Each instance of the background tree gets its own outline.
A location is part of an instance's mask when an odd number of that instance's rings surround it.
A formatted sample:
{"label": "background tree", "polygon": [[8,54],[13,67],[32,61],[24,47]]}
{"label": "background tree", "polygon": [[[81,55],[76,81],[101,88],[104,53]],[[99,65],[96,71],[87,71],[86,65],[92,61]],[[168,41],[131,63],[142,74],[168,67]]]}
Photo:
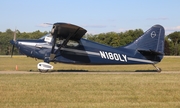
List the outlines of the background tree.
{"label": "background tree", "polygon": [[179,45],[180,41],[180,32],[176,32],[178,31],[174,32],[170,34],[166,37],[168,37],[168,40],[169,38],[172,43],[173,43],[174,47],[173,45],[172,48],[174,51],[172,51],[173,53],[173,55],[179,55],[180,53],[180,49]]}
{"label": "background tree", "polygon": [[[11,41],[14,37],[13,38],[14,34],[14,31],[10,30],[12,29],[8,29],[4,32],[0,32],[0,54],[3,55],[7,55],[11,54],[12,45],[10,43],[10,39]],[[18,30],[16,30],[16,38],[19,39],[37,39],[48,33],[49,32],[44,31],[46,32],[40,32],[39,30],[31,33],[22,32],[24,33],[22,33]],[[15,47],[14,54],[18,54],[19,53],[17,49]]]}
{"label": "background tree", "polygon": [[169,41],[167,37],[165,38],[164,49],[164,54],[167,55],[171,55],[171,50],[170,49],[171,43],[170,39]]}
{"label": "background tree", "polygon": [[93,41],[103,44],[115,47],[122,46],[123,46],[134,41],[137,38],[143,34],[143,30],[139,29],[135,29],[137,30],[131,30],[124,32],[119,33],[111,32],[98,34],[93,36],[90,36],[86,39]]}
{"label": "background tree", "polygon": [[[90,34],[85,34],[83,37],[83,38],[106,45],[112,46],[113,47],[117,47],[126,45],[132,42],[136,39],[143,34],[143,30],[141,29],[137,29],[133,30],[130,30],[123,32],[118,33],[114,32],[110,32],[97,34],[96,35]],[[180,32],[176,32],[178,31],[174,32],[165,37],[165,47],[164,51],[165,55],[180,55]],[[12,29],[8,29],[4,32],[1,32],[0,30],[0,54],[3,55],[7,54],[7,55],[11,54],[12,45],[10,44],[10,40],[12,40],[13,39],[14,31],[10,30]],[[22,33],[18,30],[16,30],[16,38],[19,39],[37,39],[48,33],[47,31],[43,32],[39,31],[39,30],[32,32],[26,33],[28,32],[22,32]],[[14,54],[19,54],[18,50],[15,47]]]}

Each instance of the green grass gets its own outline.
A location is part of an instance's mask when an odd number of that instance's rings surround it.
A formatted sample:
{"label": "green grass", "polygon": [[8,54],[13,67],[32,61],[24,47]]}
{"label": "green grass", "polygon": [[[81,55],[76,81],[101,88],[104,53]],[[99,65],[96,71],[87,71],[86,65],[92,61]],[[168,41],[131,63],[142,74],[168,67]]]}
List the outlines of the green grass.
{"label": "green grass", "polygon": [[[88,71],[110,71],[108,72],[115,71],[125,71],[123,72],[130,71],[141,71],[145,70],[146,71],[151,70],[155,70],[155,68],[151,65],[74,65],[70,64],[56,63],[58,64],[50,63],[54,66],[54,70],[68,70],[83,71],[81,70]],[[11,71],[16,70],[16,64],[17,66],[19,71],[27,71],[32,70],[37,71],[37,64],[40,62],[42,62],[42,60],[38,60],[36,61],[35,59],[23,56],[23,57],[16,56],[12,58],[8,57],[0,57],[0,71]],[[164,71],[180,71],[180,57],[166,57],[158,64],[156,65],[159,67]]]}
{"label": "green grass", "polygon": [[[131,107],[136,108],[180,108],[180,57],[165,57],[157,66],[162,68],[162,70],[170,72],[156,73],[148,73],[126,74],[126,72],[130,71],[143,70],[154,70],[154,67],[151,65],[123,65],[103,66],[105,65],[98,66],[78,65],[56,64],[52,64],[55,66],[55,70],[73,70],[77,71],[84,70],[91,71],[93,72],[78,73],[73,72],[67,73],[62,72],[56,73],[45,73],[29,72],[29,74],[11,74],[7,72],[6,74],[0,73],[0,107],[5,108],[60,108],[127,108]],[[6,57],[0,57],[0,71],[14,71],[17,64],[19,70],[23,71],[36,70],[37,63],[41,62],[40,60],[36,61],[34,59],[25,57],[16,57],[12,58]],[[121,71],[125,72],[125,74],[111,74],[110,71]],[[100,71],[108,71],[110,73],[104,73]],[[169,73],[173,70],[176,73]],[[100,72],[98,73],[94,72],[95,70]]]}
{"label": "green grass", "polygon": [[33,107],[38,108],[56,108],[93,108],[125,108],[129,107],[144,108],[146,107],[151,108],[171,108],[180,107],[180,74],[161,74],[157,73],[149,74],[121,74],[117,75],[113,74],[85,74],[69,73],[65,74],[61,73],[59,74],[0,74],[0,106],[4,108],[9,108],[14,107],[18,108],[22,107],[31,108]]}

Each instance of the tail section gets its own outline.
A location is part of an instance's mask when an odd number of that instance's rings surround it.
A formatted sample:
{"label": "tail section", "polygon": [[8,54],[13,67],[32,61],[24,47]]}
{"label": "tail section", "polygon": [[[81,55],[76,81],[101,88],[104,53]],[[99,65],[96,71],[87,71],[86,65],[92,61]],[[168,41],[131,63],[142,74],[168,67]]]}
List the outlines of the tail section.
{"label": "tail section", "polygon": [[[164,42],[165,32],[164,28],[160,25],[155,25],[148,30],[141,36],[133,42],[130,44],[124,47],[125,48],[131,49],[135,49],[137,50],[148,59],[151,60],[160,61],[162,59],[164,52]],[[159,59],[158,60],[154,58],[157,58],[157,55]]]}
{"label": "tail section", "polygon": [[155,25],[148,30],[141,36],[133,42],[130,44],[124,47],[127,48],[132,49],[143,50],[148,51],[152,51],[163,54],[164,52],[164,40],[165,32],[164,28],[160,25]]}

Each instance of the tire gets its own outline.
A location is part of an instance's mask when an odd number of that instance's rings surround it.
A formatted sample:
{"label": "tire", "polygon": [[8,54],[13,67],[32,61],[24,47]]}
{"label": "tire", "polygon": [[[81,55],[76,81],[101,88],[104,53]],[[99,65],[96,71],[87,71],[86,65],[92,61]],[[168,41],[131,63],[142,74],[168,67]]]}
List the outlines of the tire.
{"label": "tire", "polygon": [[39,69],[39,72],[44,73],[48,72],[48,70],[43,70]]}

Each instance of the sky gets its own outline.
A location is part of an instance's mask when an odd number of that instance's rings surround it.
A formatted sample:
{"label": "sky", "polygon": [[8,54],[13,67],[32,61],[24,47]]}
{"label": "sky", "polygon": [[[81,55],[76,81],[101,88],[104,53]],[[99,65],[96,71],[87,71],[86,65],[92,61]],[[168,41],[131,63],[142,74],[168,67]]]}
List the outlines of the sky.
{"label": "sky", "polygon": [[31,32],[39,30],[43,32],[46,31],[50,31],[53,25],[48,25],[44,23],[50,23],[52,24],[58,22],[62,22],[74,24],[82,27],[87,30],[87,33],[96,34],[100,33],[113,32],[123,32],[128,30],[141,29],[145,32],[147,30],[154,25],[158,24],[162,25],[165,29],[165,35],[169,34],[175,31],[180,31],[180,0],[0,0],[0,31],[3,32],[9,29],[13,30],[17,29],[21,32]]}

